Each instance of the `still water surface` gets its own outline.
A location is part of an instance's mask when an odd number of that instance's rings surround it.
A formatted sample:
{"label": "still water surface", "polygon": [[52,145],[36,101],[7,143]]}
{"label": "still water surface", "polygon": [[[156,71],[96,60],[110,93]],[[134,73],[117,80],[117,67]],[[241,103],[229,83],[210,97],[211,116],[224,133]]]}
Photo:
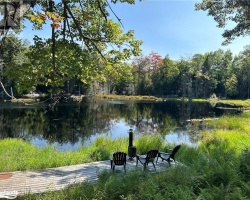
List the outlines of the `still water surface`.
{"label": "still water surface", "polygon": [[0,102],[0,139],[5,138],[12,138],[21,137],[29,141],[39,147],[43,147],[49,144],[62,151],[67,150],[73,150],[77,149],[83,145],[90,144],[98,137],[105,136],[115,139],[121,137],[128,137],[128,130],[133,129],[135,138],[144,134],[159,134],[166,138],[166,142],[177,144],[184,143],[190,145],[195,145],[199,142],[198,131],[207,128],[202,125],[195,125],[185,121],[191,119],[198,119],[210,117],[216,118],[226,114],[237,114],[235,113],[225,113],[225,111],[214,108],[208,103],[196,103],[176,101],[158,102],[132,101],[125,101],[103,100],[95,101],[86,99],[80,103],[73,103],[57,104],[53,110],[46,109],[47,105],[41,105],[25,106],[21,104],[17,104],[5,102]]}

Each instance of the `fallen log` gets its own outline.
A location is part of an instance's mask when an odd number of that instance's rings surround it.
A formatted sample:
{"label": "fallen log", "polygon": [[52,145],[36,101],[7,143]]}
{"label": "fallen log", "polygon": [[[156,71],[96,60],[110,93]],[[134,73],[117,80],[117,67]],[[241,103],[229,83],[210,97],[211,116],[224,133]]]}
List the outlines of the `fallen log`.
{"label": "fallen log", "polygon": [[217,120],[220,118],[203,118],[201,119],[191,119],[185,120],[183,121],[190,122],[200,122],[213,120]]}

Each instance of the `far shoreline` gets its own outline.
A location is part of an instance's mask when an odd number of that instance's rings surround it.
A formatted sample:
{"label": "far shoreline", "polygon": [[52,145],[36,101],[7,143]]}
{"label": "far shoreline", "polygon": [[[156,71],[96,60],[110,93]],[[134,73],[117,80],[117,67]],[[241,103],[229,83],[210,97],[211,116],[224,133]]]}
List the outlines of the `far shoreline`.
{"label": "far shoreline", "polygon": [[250,99],[243,100],[237,99],[231,100],[233,99],[227,99],[211,98],[207,99],[197,98],[177,97],[159,97],[155,96],[139,95],[128,95],[104,94],[96,94],[93,98],[100,99],[120,100],[137,100],[144,101],[142,100],[153,101],[182,101],[189,102],[187,101],[196,102],[208,102],[212,105],[214,106],[219,105],[225,107],[235,107],[235,108],[239,107],[243,109],[244,110],[249,110],[250,108]]}

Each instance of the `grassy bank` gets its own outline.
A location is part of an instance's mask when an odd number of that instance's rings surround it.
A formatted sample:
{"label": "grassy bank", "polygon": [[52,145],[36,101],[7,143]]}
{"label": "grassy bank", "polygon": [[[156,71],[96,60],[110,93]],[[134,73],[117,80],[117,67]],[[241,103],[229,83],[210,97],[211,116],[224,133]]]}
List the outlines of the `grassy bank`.
{"label": "grassy bank", "polygon": [[[105,172],[100,175],[99,180],[96,184],[91,184],[85,183],[60,191],[43,194],[31,195],[17,198],[20,199],[96,199],[121,199],[126,200],[141,199],[139,200],[150,199],[164,200],[169,199],[188,200],[199,199],[203,200],[226,199],[232,200],[243,199],[250,199],[250,133],[249,129],[250,113],[243,113],[242,115],[229,117],[223,117],[218,120],[205,122],[214,131],[205,131],[200,133],[203,138],[201,143],[197,147],[193,148],[183,145],[177,155],[176,159],[186,165],[183,167],[172,167],[166,172],[151,174],[146,172],[136,173],[132,171],[125,174],[114,173]],[[127,151],[127,139],[113,140],[107,140],[107,138],[102,138],[97,140],[95,144],[82,150],[82,156],[85,155],[84,151],[94,152],[95,157],[102,159],[112,151],[118,149]],[[163,150],[168,146],[157,136],[146,136],[136,140],[135,144],[139,152],[143,153],[151,148],[158,148]],[[72,156],[75,153],[71,152]]]}
{"label": "grassy bank", "polygon": [[244,110],[250,110],[250,99],[243,100],[239,100],[235,99],[236,100],[224,99],[220,99],[216,97],[212,97],[208,99],[209,103],[214,107],[216,106],[217,107],[234,108],[236,108]]}
{"label": "grassy bank", "polygon": [[[164,200],[168,199],[175,200],[190,200],[197,199],[212,200],[217,199],[222,200],[229,199],[233,200],[240,199],[249,199],[250,195],[249,177],[247,177],[248,172],[244,167],[249,161],[243,157],[247,155],[245,153],[237,162],[237,158],[234,154],[228,158],[228,153],[220,153],[218,156],[214,150],[215,156],[208,162],[205,158],[207,155],[202,152],[198,153],[195,151],[185,149],[186,152],[191,154],[190,159],[196,157],[195,162],[189,164],[189,167],[178,167],[172,168],[166,172],[153,174],[129,172],[125,175],[117,174],[103,173],[99,178],[98,184],[90,184],[86,183],[61,191],[44,194],[27,196],[22,199],[76,199],[82,199],[86,200],[93,199],[105,199],[109,200],[126,199],[130,200],[135,199],[140,200],[151,199]],[[227,158],[226,162],[218,157]]]}
{"label": "grassy bank", "polygon": [[184,101],[186,102],[192,100],[194,102],[206,102],[209,100],[203,99],[198,99],[192,98],[194,99],[184,98],[170,98],[160,97],[152,96],[134,95],[111,95],[104,95],[98,94],[94,96],[98,99],[103,99],[120,100],[133,100],[144,101],[142,100],[149,101]]}
{"label": "grassy bank", "polygon": [[149,96],[133,95],[114,95],[112,94],[108,95],[104,95],[98,94],[94,96],[96,97],[94,98],[100,99],[104,99],[121,100],[148,100],[157,101],[161,101],[164,99],[160,98],[153,96]]}
{"label": "grassy bank", "polygon": [[70,199],[82,199],[86,200],[93,199],[118,200],[116,199],[139,200],[151,199],[164,200],[168,199],[175,200],[185,200],[202,199],[206,200],[211,199],[227,200],[250,199],[250,153],[249,149],[242,150],[237,145],[222,139],[222,135],[218,134],[218,138],[211,139],[205,139],[203,143],[197,148],[189,148],[186,146],[182,146],[178,155],[177,159],[186,164],[185,168],[180,166],[171,168],[166,172],[151,174],[144,172],[138,172],[130,171],[124,174],[105,172],[100,175],[97,184],[92,184],[84,183],[66,189],[61,191],[51,192],[44,194],[32,195],[28,195],[19,199]]}
{"label": "grassy bank", "polygon": [[[31,170],[40,169],[63,166],[78,164],[97,161],[104,160],[108,160],[112,152],[119,151],[123,151],[127,152],[128,144],[128,138],[122,138],[114,140],[108,138],[102,137],[96,140],[93,145],[80,148],[76,151],[72,151],[60,152],[54,148],[49,146],[45,148],[38,148],[31,144],[20,139],[8,139],[0,140],[0,159],[5,161],[0,163],[0,172],[7,172],[21,170]],[[163,149],[167,146],[163,139],[157,136],[145,136],[133,141],[137,148],[138,153],[146,153],[148,149],[156,148],[157,149]]]}
{"label": "grassy bank", "polygon": [[250,109],[250,99],[246,99],[248,100],[220,100],[217,102],[221,103],[231,106],[241,106],[246,109]]}
{"label": "grassy bank", "polygon": [[246,100],[233,100],[221,99],[213,98],[207,99],[195,98],[191,98],[193,99],[179,97],[173,98],[159,97],[153,96],[149,96],[131,95],[132,96],[124,95],[105,95],[97,94],[94,98],[101,99],[122,100],[138,100],[143,101],[141,100],[154,101],[183,101],[187,102],[191,100],[193,102],[209,102],[213,105],[216,105],[217,103],[225,105],[225,107],[228,106],[234,106],[238,107],[242,106],[245,109],[250,109],[250,99]]}

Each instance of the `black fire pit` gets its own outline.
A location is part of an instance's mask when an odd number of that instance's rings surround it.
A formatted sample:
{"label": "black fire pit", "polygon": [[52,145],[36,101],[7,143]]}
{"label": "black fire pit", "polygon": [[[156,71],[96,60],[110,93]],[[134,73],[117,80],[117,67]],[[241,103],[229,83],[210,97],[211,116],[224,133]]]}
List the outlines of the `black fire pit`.
{"label": "black fire pit", "polygon": [[129,139],[128,154],[129,158],[132,159],[135,157],[136,157],[136,148],[137,147],[133,146],[133,130],[131,129],[129,129]]}

